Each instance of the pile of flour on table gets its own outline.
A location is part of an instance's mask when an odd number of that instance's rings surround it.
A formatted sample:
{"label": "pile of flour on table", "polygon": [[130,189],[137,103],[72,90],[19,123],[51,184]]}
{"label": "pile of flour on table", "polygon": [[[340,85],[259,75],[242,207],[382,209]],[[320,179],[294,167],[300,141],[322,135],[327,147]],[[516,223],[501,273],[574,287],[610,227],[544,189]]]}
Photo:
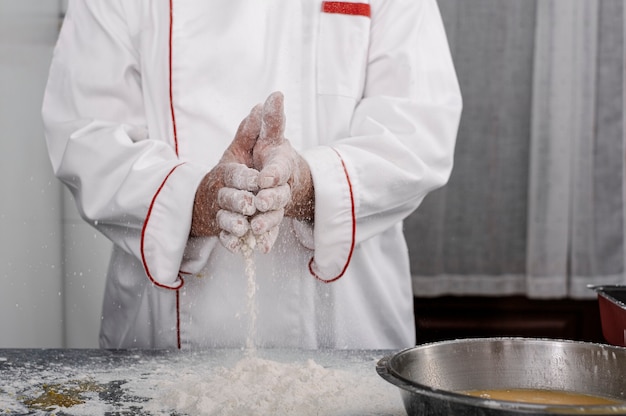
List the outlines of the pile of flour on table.
{"label": "pile of flour on table", "polygon": [[311,416],[335,414],[340,415],[360,414],[365,409],[368,414],[382,414],[389,406],[389,396],[381,392],[380,385],[370,378],[342,370],[324,368],[311,360],[298,363],[283,363],[264,359],[254,356],[247,356],[239,361],[231,368],[222,367],[212,371],[212,375],[207,377],[193,372],[175,375],[171,381],[163,381],[158,384],[159,396],[144,409],[149,410],[153,406],[157,409],[169,408],[175,411],[190,415],[228,416],[233,415]]}

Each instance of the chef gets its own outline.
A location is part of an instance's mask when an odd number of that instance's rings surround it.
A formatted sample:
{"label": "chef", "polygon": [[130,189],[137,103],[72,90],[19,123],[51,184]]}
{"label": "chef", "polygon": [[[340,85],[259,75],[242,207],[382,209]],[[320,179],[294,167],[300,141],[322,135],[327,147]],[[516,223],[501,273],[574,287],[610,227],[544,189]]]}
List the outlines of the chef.
{"label": "chef", "polygon": [[[103,302],[100,345],[107,348],[146,348],[243,347],[249,334],[250,310],[247,282],[252,271],[255,279],[255,344],[260,347],[397,349],[415,344],[410,271],[402,223],[430,191],[445,184],[450,174],[462,101],[436,0],[373,0],[369,2],[205,0],[72,0],[55,49],[42,110],[49,153],[55,175],[71,190],[82,217],[114,242]],[[253,246],[246,236],[255,236],[252,261],[246,262],[242,250]]]}

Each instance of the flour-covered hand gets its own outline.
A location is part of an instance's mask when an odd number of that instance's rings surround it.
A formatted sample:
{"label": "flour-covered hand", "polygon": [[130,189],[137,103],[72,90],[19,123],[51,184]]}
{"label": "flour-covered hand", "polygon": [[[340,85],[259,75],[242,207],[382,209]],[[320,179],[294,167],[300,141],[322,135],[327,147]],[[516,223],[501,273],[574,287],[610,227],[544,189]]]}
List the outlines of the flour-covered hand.
{"label": "flour-covered hand", "polygon": [[[285,127],[284,98],[281,92],[275,92],[269,96],[263,106],[261,129],[259,137],[253,151],[253,167],[259,171],[258,180],[259,189],[255,201],[255,205],[259,211],[268,211],[263,208],[269,205],[276,209],[284,208],[284,215],[305,221],[312,221],[314,217],[314,189],[310,169],[303,157],[294,149],[284,135]],[[288,197],[283,189],[283,185],[288,185],[290,191]]]}
{"label": "flour-covered hand", "polygon": [[[242,121],[234,138],[217,165],[204,177],[196,192],[193,210],[191,229],[191,235],[195,237],[206,236],[219,236],[222,242],[229,241],[231,236],[238,238],[244,229],[249,229],[248,217],[256,213],[255,200],[255,193],[258,189],[258,171],[253,167],[252,150],[260,134],[262,109],[259,105],[254,107],[249,115]],[[227,247],[234,245],[230,243]]]}

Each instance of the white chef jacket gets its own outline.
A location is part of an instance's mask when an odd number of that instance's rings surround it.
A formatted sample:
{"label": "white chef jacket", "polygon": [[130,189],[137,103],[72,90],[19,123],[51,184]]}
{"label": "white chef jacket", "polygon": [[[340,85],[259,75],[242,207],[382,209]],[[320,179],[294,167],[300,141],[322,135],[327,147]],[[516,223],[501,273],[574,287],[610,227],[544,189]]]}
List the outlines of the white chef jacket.
{"label": "white chef jacket", "polygon": [[229,252],[214,238],[189,238],[195,192],[202,178],[217,162],[233,138],[239,122],[274,90],[285,95],[286,136],[310,165],[315,191],[314,226],[285,217],[277,244],[269,254],[255,253],[254,265],[257,288],[256,344],[261,347],[402,349],[415,343],[412,292],[407,249],[402,231],[402,220],[415,210],[428,192],[443,185],[449,177],[462,102],[436,0],[372,0],[368,3],[323,2],[319,0],[88,0],[71,1],[55,51],[43,104],[47,143],[54,172],[72,191],[81,216],[114,242],[104,296],[100,343],[106,348],[237,347],[245,346],[249,321],[243,256]]}

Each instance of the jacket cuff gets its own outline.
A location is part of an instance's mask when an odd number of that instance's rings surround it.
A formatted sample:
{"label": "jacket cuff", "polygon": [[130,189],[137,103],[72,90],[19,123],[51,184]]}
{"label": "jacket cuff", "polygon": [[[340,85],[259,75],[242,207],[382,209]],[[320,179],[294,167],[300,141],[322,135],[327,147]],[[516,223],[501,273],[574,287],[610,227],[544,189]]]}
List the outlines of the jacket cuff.
{"label": "jacket cuff", "polygon": [[219,241],[217,237],[190,237],[184,251],[182,262],[180,268],[180,272],[182,276],[191,275],[198,277],[203,277],[202,272],[206,265],[213,250]]}
{"label": "jacket cuff", "polygon": [[313,233],[315,250],[314,256],[309,263],[309,270],[312,275],[319,280],[328,283],[335,281],[343,276],[349,265],[354,251],[356,238],[356,215],[357,203],[354,191],[356,177],[348,163],[342,157],[339,151],[330,147],[317,147],[303,152],[303,156],[309,165],[315,188],[315,224]]}
{"label": "jacket cuff", "polygon": [[314,229],[313,224],[306,222],[293,219],[292,222],[292,227],[296,236],[301,245],[310,250],[315,250],[315,241],[313,233]]}
{"label": "jacket cuff", "polygon": [[181,265],[189,239],[192,215],[196,189],[206,173],[204,169],[189,163],[184,163],[173,167],[155,193],[150,204],[142,229],[140,246],[141,258],[146,274],[151,281],[157,286],[169,289],[179,289],[183,283],[180,274]]}

